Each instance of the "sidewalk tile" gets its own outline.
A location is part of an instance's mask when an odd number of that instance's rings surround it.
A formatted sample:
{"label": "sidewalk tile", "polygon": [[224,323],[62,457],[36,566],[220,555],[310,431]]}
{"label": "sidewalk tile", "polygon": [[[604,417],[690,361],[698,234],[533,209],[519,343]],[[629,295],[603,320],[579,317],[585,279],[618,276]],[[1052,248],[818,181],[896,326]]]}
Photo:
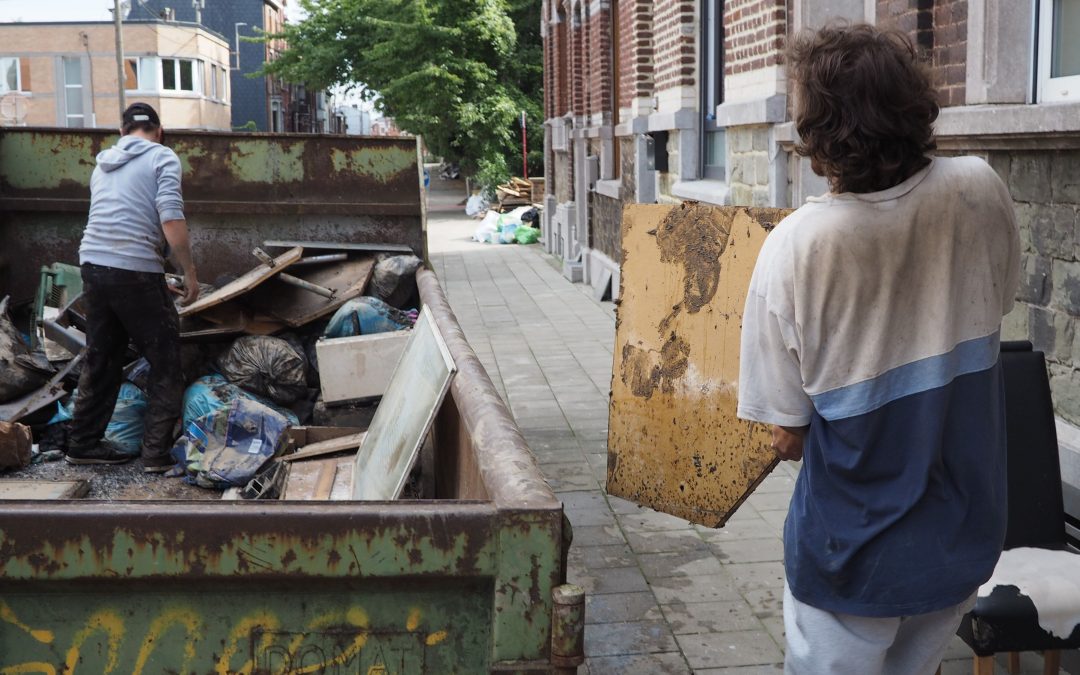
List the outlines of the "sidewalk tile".
{"label": "sidewalk tile", "polygon": [[627,655],[608,657],[601,657],[586,659],[590,675],[693,675],[681,654],[675,652],[665,653],[642,655]]}
{"label": "sidewalk tile", "polygon": [[585,628],[585,652],[587,657],[668,652],[677,650],[678,646],[675,639],[666,623],[661,620],[602,624],[587,624]]}
{"label": "sidewalk tile", "polygon": [[762,624],[754,615],[744,600],[671,604],[662,606],[664,615],[676,635],[730,631],[761,630]]}
{"label": "sidewalk tile", "polygon": [[653,594],[649,591],[635,592],[586,595],[586,623],[607,623],[628,622],[650,620],[660,620],[664,618]]}
{"label": "sidewalk tile", "polygon": [[723,566],[711,550],[702,549],[689,551],[646,554],[639,554],[637,558],[642,569],[647,578],[653,579],[683,576],[692,576],[724,574]]}
{"label": "sidewalk tile", "polygon": [[678,603],[688,604],[693,603],[715,601],[729,601],[740,600],[741,596],[731,575],[725,574],[702,575],[690,577],[670,577],[651,580],[651,587],[659,602],[664,605]]}
{"label": "sidewalk tile", "polygon": [[753,665],[764,665],[782,662],[783,656],[768,633],[763,630],[742,631],[675,636],[677,641],[691,668],[696,669]]}

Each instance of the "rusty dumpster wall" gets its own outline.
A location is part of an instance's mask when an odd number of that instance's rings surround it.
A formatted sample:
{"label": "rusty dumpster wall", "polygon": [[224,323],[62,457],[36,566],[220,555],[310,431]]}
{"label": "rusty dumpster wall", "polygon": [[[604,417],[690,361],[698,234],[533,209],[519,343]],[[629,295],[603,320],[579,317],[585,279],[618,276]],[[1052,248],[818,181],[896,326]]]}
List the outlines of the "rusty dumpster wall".
{"label": "rusty dumpster wall", "polygon": [[[419,272],[422,299],[432,312],[459,369],[443,416],[458,415],[449,448],[437,455],[437,471],[469,474],[446,482],[461,485],[457,500],[378,502],[0,502],[0,672],[233,673],[267,674],[288,672],[417,674],[550,671],[552,589],[564,578],[562,507],[542,477],[515,424],[462,333],[432,272]],[[447,460],[454,452],[466,459],[458,465]]]}
{"label": "rusty dumpster wall", "polygon": [[[206,281],[252,267],[251,249],[268,239],[285,239],[406,244],[423,257],[425,238],[424,210],[416,140],[407,138],[375,138],[313,135],[243,134],[209,132],[167,132],[166,143],[176,151],[182,162],[185,205],[200,277]],[[36,288],[38,268],[54,262],[78,263],[77,251],[89,208],[89,182],[96,154],[116,141],[117,134],[102,130],[11,128],[0,130],[0,294],[10,294],[17,302],[29,299]]]}

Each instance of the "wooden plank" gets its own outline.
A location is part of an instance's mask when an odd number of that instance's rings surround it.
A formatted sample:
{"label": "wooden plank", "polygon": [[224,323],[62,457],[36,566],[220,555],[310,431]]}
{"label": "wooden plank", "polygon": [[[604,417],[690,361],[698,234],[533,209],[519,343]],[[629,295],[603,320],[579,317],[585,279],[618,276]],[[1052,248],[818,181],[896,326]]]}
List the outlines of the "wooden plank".
{"label": "wooden plank", "polygon": [[337,470],[329,499],[332,501],[344,501],[351,500],[353,487],[352,482],[355,458],[353,455],[339,460],[336,466]]}
{"label": "wooden plank", "polygon": [[308,282],[336,291],[334,298],[327,298],[275,279],[252,292],[245,300],[252,307],[292,327],[299,327],[333,313],[348,301],[362,295],[373,273],[376,262],[374,257],[366,255],[343,262],[322,266],[289,271],[295,276]]}
{"label": "wooden plank", "polygon": [[291,462],[318,457],[348,450],[358,450],[367,432],[360,433],[329,440],[304,446],[294,453],[282,456],[282,461]]}
{"label": "wooden plank", "polygon": [[294,247],[275,258],[275,267],[264,264],[259,265],[245,274],[208,295],[201,298],[191,305],[181,308],[177,311],[181,317],[193,315],[232,299],[250,291],[285,269],[292,263],[301,258],[303,253],[303,247]]}
{"label": "wooden plank", "polygon": [[428,307],[424,306],[421,313],[357,455],[354,473],[353,499],[362,500],[394,500],[400,495],[423,442],[447,392],[456,367]]}
{"label": "wooden plank", "polygon": [[777,464],[766,426],[740,421],[736,415],[742,313],[753,267],[761,246],[772,227],[790,211],[775,209],[720,208],[691,203],[682,205],[631,205],[624,210],[621,280],[609,425],[607,491],[612,494],[697,523],[718,528]]}
{"label": "wooden plank", "polygon": [[264,242],[264,246],[272,248],[282,248],[298,246],[305,249],[326,250],[380,252],[415,253],[410,246],[404,244],[376,243],[328,242],[289,240],[269,240]]}
{"label": "wooden plank", "polygon": [[287,468],[288,474],[285,481],[281,499],[286,500],[309,500],[314,492],[322,466],[325,462],[334,462],[334,460],[312,460],[290,464]]}
{"label": "wooden plank", "polygon": [[332,491],[337,470],[337,462],[324,462],[320,468],[320,471],[312,497],[313,500],[329,500]]}
{"label": "wooden plank", "polygon": [[324,402],[331,403],[353,401],[382,396],[389,384],[390,378],[412,331],[407,330],[368,335],[331,339],[322,339],[315,344],[320,371],[321,386]]}
{"label": "wooden plank", "polygon": [[84,480],[57,481],[37,480],[6,480],[0,480],[0,500],[48,500],[75,499],[83,497],[89,492],[89,482]]}
{"label": "wooden plank", "polygon": [[319,426],[297,426],[290,428],[288,432],[291,439],[298,448],[324,441],[360,433],[367,429],[358,427]]}

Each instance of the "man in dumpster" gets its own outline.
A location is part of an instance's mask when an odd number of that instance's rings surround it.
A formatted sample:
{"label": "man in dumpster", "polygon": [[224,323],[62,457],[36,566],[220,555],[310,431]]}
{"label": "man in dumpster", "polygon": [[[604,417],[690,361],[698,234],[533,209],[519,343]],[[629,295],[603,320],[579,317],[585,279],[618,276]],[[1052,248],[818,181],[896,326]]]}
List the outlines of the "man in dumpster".
{"label": "man in dumpster", "polygon": [[1019,241],[1009,192],[992,168],[976,157],[935,157],[932,125],[938,114],[937,96],[907,36],[866,26],[833,25],[795,40],[788,63],[796,83],[798,149],[828,181],[830,192],[803,205],[769,234],[755,267],[744,312],[738,415],[773,427],[773,448],[782,459],[803,461],[784,528],[786,674],[932,675],[980,585],[990,577],[1003,547],[1006,524],[1006,474],[1004,396],[998,345],[1001,319],[1012,307],[1019,276]]}
{"label": "man in dumpster", "polygon": [[[80,249],[87,327],[87,350],[79,383],[66,458],[72,464],[120,464],[132,458],[103,438],[121,387],[129,339],[150,365],[148,400],[141,454],[146,473],[165,473],[174,463],[170,457],[174,428],[181,409],[183,386],[179,346],[179,321],[172,294],[180,294],[185,305],[197,300],[199,289],[183,208],[180,160],[172,150],[162,145],[163,131],[157,112],[146,103],[134,103],[123,112],[120,141],[97,156],[97,165],[91,177],[91,203],[88,221]],[[167,285],[163,265],[168,251],[185,276],[182,291]]]}

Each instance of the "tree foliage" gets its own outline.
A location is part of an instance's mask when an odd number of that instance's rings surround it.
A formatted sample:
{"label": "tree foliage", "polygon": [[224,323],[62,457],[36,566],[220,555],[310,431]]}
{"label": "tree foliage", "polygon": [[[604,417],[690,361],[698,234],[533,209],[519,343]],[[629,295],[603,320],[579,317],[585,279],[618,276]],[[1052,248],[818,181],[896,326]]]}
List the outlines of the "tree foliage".
{"label": "tree foliage", "polygon": [[265,70],[287,80],[322,89],[342,85],[356,88],[404,130],[423,136],[429,149],[438,156],[461,163],[466,171],[480,176],[488,185],[521,170],[520,112],[525,109],[529,122],[530,175],[542,166],[542,56],[540,40],[540,0],[300,0],[307,17],[299,23],[287,24],[282,35],[289,48]]}

